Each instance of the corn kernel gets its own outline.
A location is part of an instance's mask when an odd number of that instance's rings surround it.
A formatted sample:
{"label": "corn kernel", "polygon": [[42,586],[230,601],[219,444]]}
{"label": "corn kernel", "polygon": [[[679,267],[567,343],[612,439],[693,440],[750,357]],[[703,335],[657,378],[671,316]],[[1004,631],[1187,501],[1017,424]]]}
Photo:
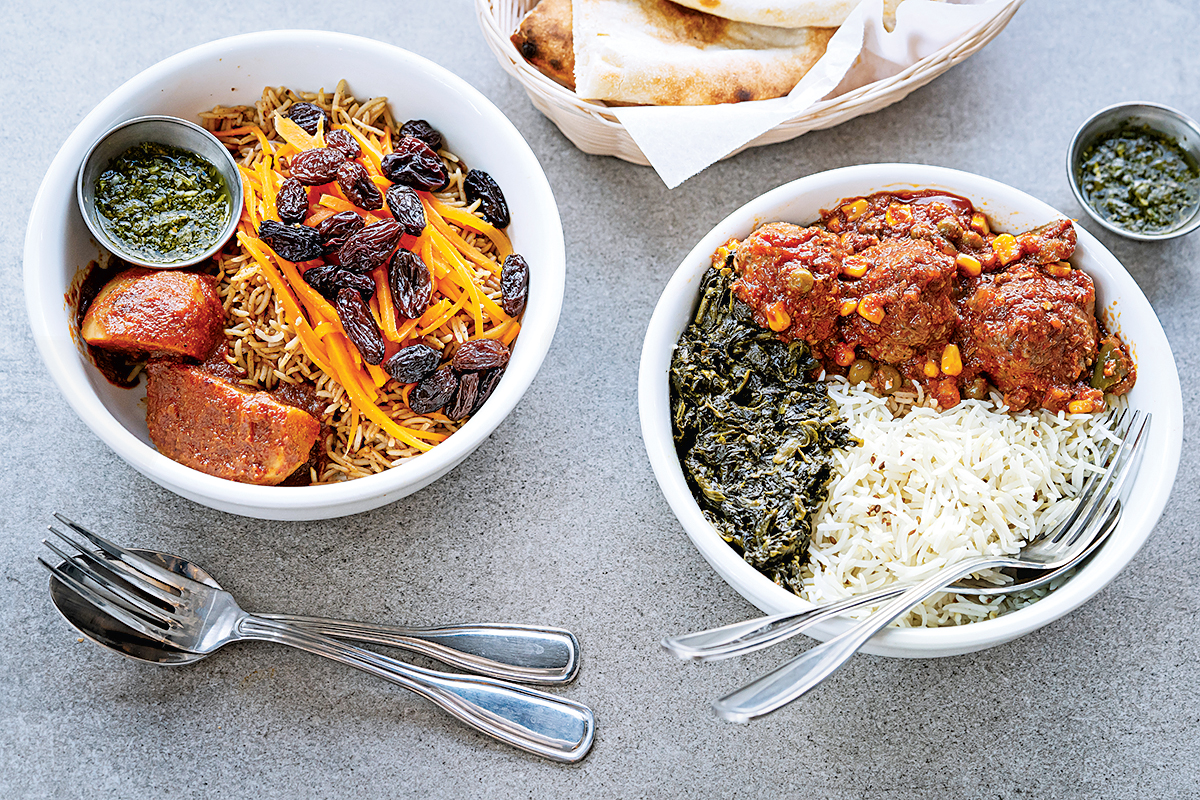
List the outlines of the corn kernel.
{"label": "corn kernel", "polygon": [[846,367],[851,365],[856,359],[855,349],[853,345],[843,342],[835,346],[834,357],[834,361],[840,366]]}
{"label": "corn kernel", "polygon": [[841,218],[834,216],[828,219],[825,223],[825,227],[829,230],[835,232],[840,232],[842,227]]}
{"label": "corn kernel", "polygon": [[995,254],[1002,265],[1006,265],[1020,257],[1022,250],[1021,244],[1011,234],[999,234],[992,243],[992,247]]}
{"label": "corn kernel", "polygon": [[870,322],[877,324],[881,323],[885,316],[885,312],[877,296],[873,295],[869,295],[859,300],[857,311],[859,315]]}
{"label": "corn kernel", "polygon": [[960,351],[957,345],[950,343],[944,349],[941,358],[941,369],[946,375],[955,376],[961,374],[963,368]]}
{"label": "corn kernel", "polygon": [[930,360],[923,365],[923,372],[927,378],[936,378],[939,373],[939,367],[934,361]]}
{"label": "corn kernel", "polygon": [[1050,264],[1045,267],[1047,273],[1054,277],[1063,278],[1068,277],[1072,271],[1072,266],[1067,262],[1062,261]]}
{"label": "corn kernel", "polygon": [[966,254],[959,254],[956,258],[956,265],[963,274],[973,277],[978,277],[982,271],[982,264],[978,259]]}
{"label": "corn kernel", "polygon": [[844,259],[842,265],[842,273],[850,277],[857,278],[863,277],[870,268],[870,262],[864,259],[853,256],[849,256]]}
{"label": "corn kernel", "polygon": [[787,329],[791,323],[791,318],[787,311],[784,303],[781,301],[775,303],[767,309],[766,314],[768,325],[772,331],[780,332]]}
{"label": "corn kernel", "polygon": [[970,227],[982,235],[987,235],[991,231],[986,216],[981,213],[974,213],[971,219]]}
{"label": "corn kernel", "polygon": [[911,210],[907,206],[898,204],[892,204],[888,208],[885,214],[885,220],[888,225],[895,225],[913,222],[913,216]]}
{"label": "corn kernel", "polygon": [[1068,412],[1074,414],[1091,413],[1094,409],[1094,405],[1092,401],[1088,400],[1076,400],[1069,402],[1067,408]]}
{"label": "corn kernel", "polygon": [[864,215],[867,211],[869,207],[866,199],[860,199],[844,205],[841,209],[847,221],[851,222],[855,221]]}
{"label": "corn kernel", "polygon": [[858,300],[849,299],[842,302],[839,308],[839,314],[842,316],[848,316],[854,313],[858,307]]}

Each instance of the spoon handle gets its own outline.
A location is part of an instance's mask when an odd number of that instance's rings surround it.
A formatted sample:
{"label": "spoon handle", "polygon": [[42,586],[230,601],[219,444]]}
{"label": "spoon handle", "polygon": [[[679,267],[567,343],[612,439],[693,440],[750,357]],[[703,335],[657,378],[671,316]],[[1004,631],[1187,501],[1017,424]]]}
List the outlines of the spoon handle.
{"label": "spoon handle", "polygon": [[459,676],[416,667],[353,645],[271,619],[246,614],[236,625],[240,638],[265,640],[287,645],[338,661],[406,688],[424,697],[469,726],[515,747],[558,762],[572,763],[581,760],[592,746],[595,728],[594,717],[589,707],[535,690],[477,676]]}
{"label": "spoon handle", "polygon": [[776,710],[796,699],[821,683],[855,654],[872,636],[910,608],[959,578],[983,568],[1003,565],[1013,560],[1004,556],[978,556],[946,568],[927,579],[910,587],[900,596],[885,604],[867,619],[860,621],[844,633],[804,652],[775,670],[713,703],[716,713],[724,719],[736,722],[745,722]]}
{"label": "spoon handle", "polygon": [[259,614],[262,618],[274,620],[327,636],[407,649],[456,667],[503,680],[545,685],[558,685],[571,682],[578,673],[580,662],[578,641],[570,631],[558,628],[488,623],[418,628],[371,624],[352,621],[279,614]]}

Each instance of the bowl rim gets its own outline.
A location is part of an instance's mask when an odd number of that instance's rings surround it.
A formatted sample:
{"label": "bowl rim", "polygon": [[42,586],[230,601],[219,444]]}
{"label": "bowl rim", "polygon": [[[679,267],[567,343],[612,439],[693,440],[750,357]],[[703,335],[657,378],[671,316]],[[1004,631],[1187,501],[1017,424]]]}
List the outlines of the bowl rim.
{"label": "bowl rim", "polygon": [[[1150,101],[1127,101],[1106,106],[1093,114],[1079,126],[1072,138],[1066,154],[1066,169],[1070,188],[1077,202],[1089,217],[1108,231],[1129,239],[1146,242],[1161,242],[1189,234],[1200,228],[1200,205],[1188,220],[1177,228],[1159,233],[1144,233],[1125,229],[1104,218],[1084,197],[1076,174],[1076,170],[1083,148],[1100,134],[1118,126],[1115,122],[1122,119],[1126,121],[1136,115],[1138,109],[1153,109],[1175,119],[1183,126],[1190,128],[1200,140],[1200,124],[1186,114],[1170,106]],[[1200,163],[1200,152],[1188,152]],[[1160,134],[1171,135],[1168,131],[1157,130]]]}
{"label": "bowl rim", "polygon": [[[76,200],[85,224],[95,239],[104,247],[123,260],[135,265],[158,270],[180,269],[195,265],[211,257],[221,249],[233,235],[241,216],[233,212],[244,204],[242,183],[238,177],[238,167],[230,152],[211,132],[188,120],[169,115],[144,115],[123,121],[111,127],[94,141],[81,161],[76,180]],[[94,210],[95,200],[90,204],[85,204],[86,196],[85,175],[98,150],[114,135],[123,130],[144,125],[148,123],[165,123],[186,128],[210,140],[223,156],[221,164],[214,164],[225,184],[230,204],[229,218],[210,246],[199,254],[167,263],[149,260],[135,253],[114,238],[98,221],[99,212]],[[188,148],[174,145],[210,163],[207,157]],[[84,211],[85,205],[90,205],[97,219]]]}
{"label": "bowl rim", "polygon": [[[85,424],[124,460],[148,478],[178,494],[218,510],[265,519],[321,519],[368,510],[393,501],[432,482],[462,461],[506,418],[529,387],[548,352],[560,316],[565,282],[565,247],[559,211],[545,173],[529,145],[509,119],[478,90],[442,66],[395,45],[345,33],[308,30],[275,30],[236,35],[208,42],[170,56],[135,75],[102,100],[72,131],[51,163],[33,201],[25,240],[23,278],[27,314],[40,355],[66,400]],[[121,111],[148,92],[157,92],[166,78],[269,46],[326,48],[332,51],[355,51],[362,59],[383,58],[458,96],[471,113],[486,118],[488,139],[500,139],[521,172],[539,216],[532,234],[548,255],[541,275],[541,302],[533,316],[527,313],[505,377],[486,405],[447,440],[420,456],[384,472],[336,484],[298,487],[256,486],[210,476],[168,459],[125,428],[101,402],[84,377],[85,370],[72,370],[70,360],[83,358],[68,331],[55,329],[43,311],[60,300],[68,288],[50,280],[51,269],[43,269],[50,244],[45,233],[68,223],[52,213],[53,199],[66,185],[74,196],[74,176],[90,143],[116,120],[136,116]],[[70,205],[67,216],[80,210]]]}
{"label": "bowl rim", "polygon": [[[762,194],[733,212],[709,231],[683,260],[670,279],[655,308],[645,337],[639,372],[639,413],[644,444],[661,491],[694,545],[723,579],[765,614],[807,609],[812,606],[771,581],[740,558],[703,516],[686,483],[674,449],[670,420],[667,375],[672,351],[687,317],[680,308],[694,308],[700,279],[716,248],[732,236],[743,237],[760,224],[784,218],[777,211],[791,201],[816,198],[820,208],[829,208],[843,198],[892,189],[939,188],[969,197],[983,193],[1015,210],[1052,220],[1066,216],[1022,191],[989,178],[949,168],[914,164],[885,163],[850,166],[809,175]],[[1136,555],[1164,509],[1178,468],[1182,441],[1182,398],[1177,369],[1166,336],[1143,293],[1118,260],[1092,235],[1077,225],[1079,258],[1100,263],[1127,300],[1121,310],[1136,311],[1154,321],[1140,329],[1139,362],[1153,363],[1158,374],[1154,381],[1154,418],[1146,451],[1156,457],[1144,459],[1133,489],[1138,503],[1131,502],[1115,534],[1069,582],[1038,602],[999,617],[966,625],[933,629],[889,628],[874,637],[863,651],[887,656],[918,657],[954,655],[982,649],[1025,635],[1067,614],[1099,592]],[[826,640],[848,629],[854,621],[838,617],[805,632],[815,639]],[[989,213],[1006,213],[978,201],[975,206]]]}

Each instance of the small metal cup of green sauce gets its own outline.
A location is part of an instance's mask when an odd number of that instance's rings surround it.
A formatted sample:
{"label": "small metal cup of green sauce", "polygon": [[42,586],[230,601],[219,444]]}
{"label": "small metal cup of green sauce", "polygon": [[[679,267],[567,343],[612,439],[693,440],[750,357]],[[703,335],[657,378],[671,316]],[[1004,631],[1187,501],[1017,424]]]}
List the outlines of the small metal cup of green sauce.
{"label": "small metal cup of green sauce", "polygon": [[1099,225],[1121,236],[1142,241],[1162,241],[1187,234],[1200,227],[1200,126],[1188,116],[1167,106],[1146,102],[1114,104],[1097,112],[1076,131],[1067,155],[1067,170],[1071,188],[1079,204]]}
{"label": "small metal cup of green sauce", "polygon": [[215,136],[192,122],[169,116],[145,116],[122,122],[99,138],[86,155],[78,175],[76,191],[79,207],[87,226],[99,243],[123,260],[149,268],[180,268],[198,263],[214,255],[232,236],[240,218],[243,196],[237,165],[229,151]]}

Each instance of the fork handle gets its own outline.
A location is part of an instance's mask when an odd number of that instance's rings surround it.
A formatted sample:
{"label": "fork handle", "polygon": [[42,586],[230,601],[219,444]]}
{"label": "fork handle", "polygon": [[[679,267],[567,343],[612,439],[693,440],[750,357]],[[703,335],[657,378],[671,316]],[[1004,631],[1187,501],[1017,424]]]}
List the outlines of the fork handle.
{"label": "fork handle", "polygon": [[595,728],[594,717],[589,707],[535,690],[477,676],[459,676],[416,667],[359,647],[274,620],[246,614],[236,625],[240,638],[270,641],[295,647],[351,666],[404,687],[424,697],[463,722],[492,737],[526,751],[555,761],[571,763],[581,760],[592,746]]}
{"label": "fork handle", "polygon": [[579,640],[569,631],[558,628],[488,623],[420,628],[412,628],[303,616],[276,614],[260,614],[262,618],[278,621],[327,636],[407,649],[456,667],[503,680],[546,685],[557,685],[571,682],[579,672]]}
{"label": "fork handle", "polygon": [[875,604],[901,593],[910,587],[912,583],[898,583],[867,593],[853,596],[797,612],[789,612],[742,621],[716,628],[664,638],[661,643],[665,650],[682,659],[700,661],[715,661],[754,652],[790,638],[819,623],[858,607]]}
{"label": "fork handle", "polygon": [[773,711],[796,699],[822,682],[854,655],[870,638],[912,607],[951,583],[981,569],[1004,565],[1012,560],[1004,556],[981,556],[968,559],[945,569],[906,590],[902,595],[886,603],[872,615],[831,640],[810,649],[768,674],[714,702],[713,706],[719,717],[735,722],[745,722]]}

